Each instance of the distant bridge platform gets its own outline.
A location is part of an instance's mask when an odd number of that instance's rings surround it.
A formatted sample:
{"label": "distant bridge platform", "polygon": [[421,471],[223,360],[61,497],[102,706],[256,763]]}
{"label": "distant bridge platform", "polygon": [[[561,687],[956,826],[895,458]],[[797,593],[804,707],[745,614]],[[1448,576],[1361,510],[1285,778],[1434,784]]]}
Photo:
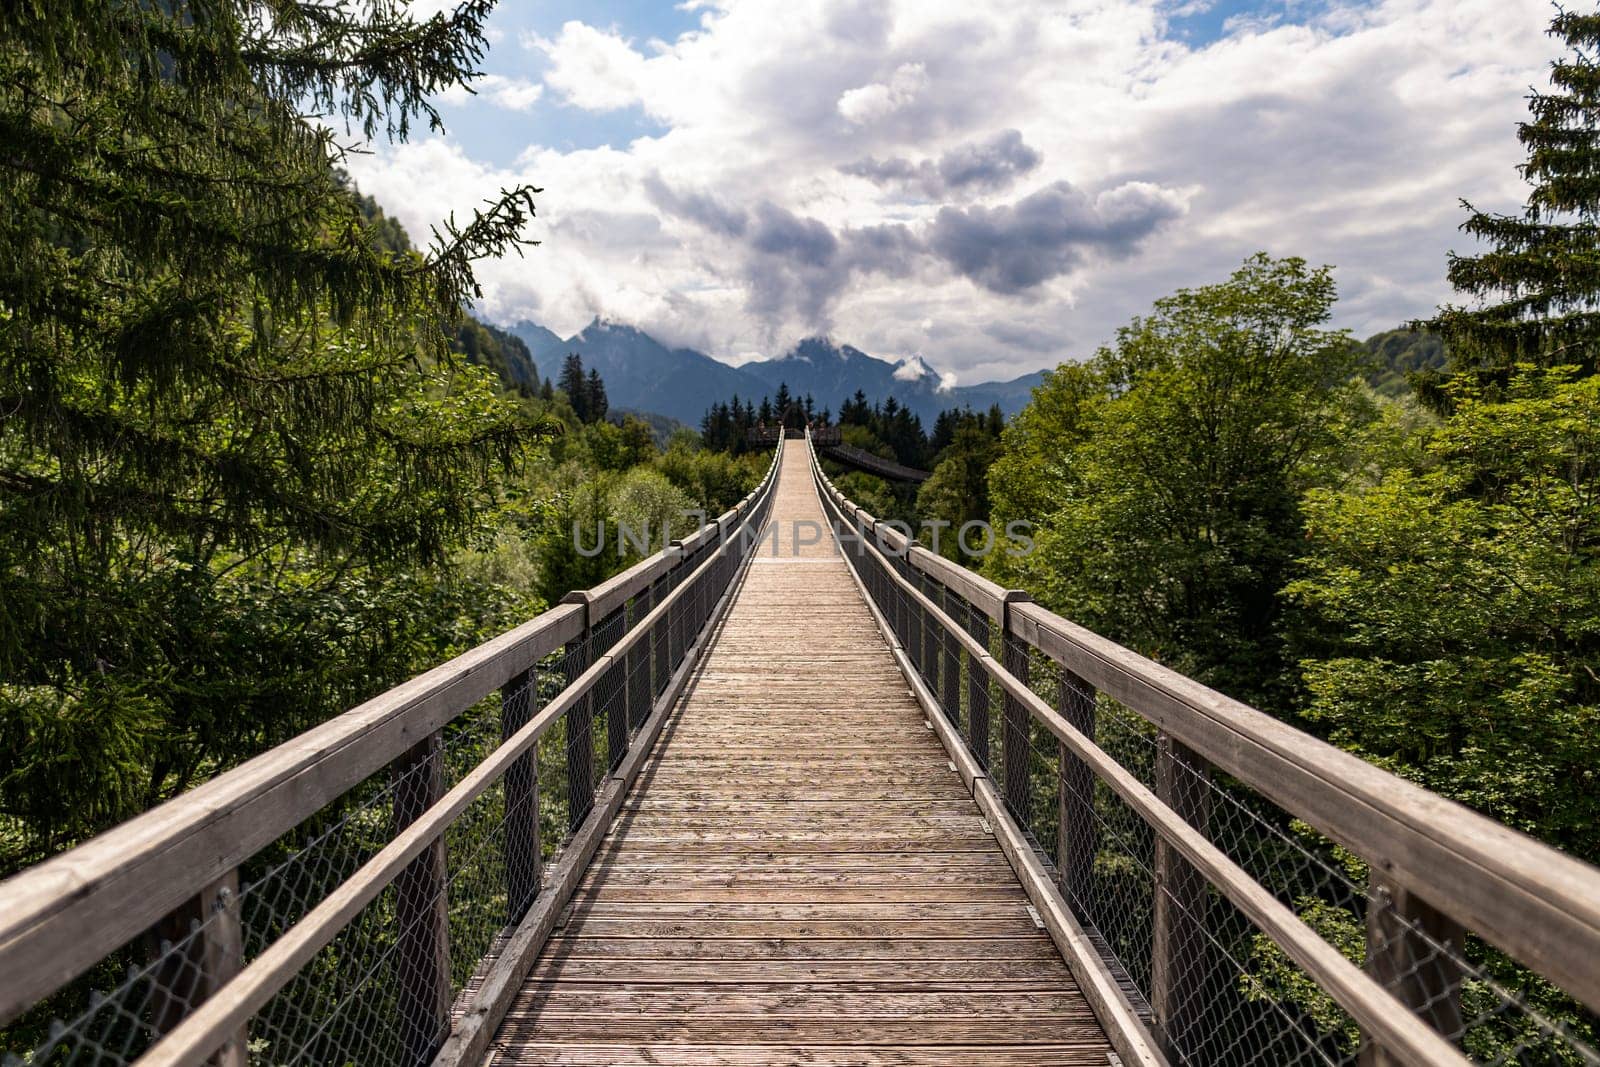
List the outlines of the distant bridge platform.
{"label": "distant bridge platform", "polygon": [[932,472],[911,467],[856,447],[843,444],[841,427],[830,426],[813,428],[807,431],[777,428],[753,428],[746,433],[749,443],[771,447],[786,436],[790,438],[804,437],[808,433],[812,444],[818,453],[852,468],[893,481],[919,483],[928,479]]}

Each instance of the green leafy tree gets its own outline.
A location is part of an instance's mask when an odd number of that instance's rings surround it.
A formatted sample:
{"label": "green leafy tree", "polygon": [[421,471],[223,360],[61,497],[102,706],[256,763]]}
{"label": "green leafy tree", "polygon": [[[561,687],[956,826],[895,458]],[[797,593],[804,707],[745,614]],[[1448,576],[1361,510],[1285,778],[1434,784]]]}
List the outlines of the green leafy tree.
{"label": "green leafy tree", "polygon": [[1003,434],[1004,454],[989,472],[997,525],[1021,518],[1036,523],[1037,551],[1027,558],[991,557],[995,576],[1029,588],[1044,602],[1115,639],[1164,660],[1237,697],[1279,707],[1289,704],[1290,673],[1282,644],[1280,589],[1292,575],[1305,530],[1299,503],[1304,490],[1337,477],[1337,446],[1344,422],[1360,411],[1350,381],[1356,358],[1348,336],[1325,327],[1336,294],[1329,269],[1263,256],[1251,258],[1225,283],[1180,292],[1158,301],[1153,312],[1120,331],[1116,345],[1100,351],[1088,367],[1062,367],[1035,391],[1034,400]]}
{"label": "green leafy tree", "polygon": [[599,420],[584,428],[582,438],[588,449],[590,463],[601,470],[621,472],[652,461],[657,453],[649,424],[630,414],[619,424]]}
{"label": "green leafy tree", "polygon": [[417,21],[396,4],[130,4],[24,3],[8,9],[0,66],[0,360],[0,727],[12,757],[0,780],[7,865],[27,861],[152,803],[390,681],[448,644],[442,619],[459,617],[447,582],[412,568],[445,561],[484,527],[499,479],[538,429],[502,400],[494,378],[449,356],[448,337],[476,290],[472,261],[518,248],[536,189],[513,189],[462,225],[445,220],[425,254],[395,247],[395,234],[369,224],[339,169],[345,153],[333,129],[304,115],[331,116],[365,136],[403,136],[417,119],[438,126],[429,98],[473,76],[490,2],[469,0],[450,13]]}
{"label": "green leafy tree", "polygon": [[1478,255],[1451,255],[1448,274],[1456,291],[1477,299],[1476,307],[1444,306],[1435,318],[1421,325],[1442,335],[1455,370],[1486,374],[1503,382],[1516,362],[1544,365],[1569,364],[1593,374],[1600,351],[1600,268],[1593,253],[1600,240],[1600,82],[1595,75],[1594,51],[1600,46],[1600,14],[1559,11],[1549,29],[1572,53],[1551,65],[1551,90],[1530,96],[1531,120],[1519,125],[1518,136],[1529,152],[1521,171],[1531,188],[1523,211],[1518,216],[1483,212],[1463,203],[1471,215],[1461,229],[1491,248]]}
{"label": "green leafy tree", "polygon": [[[964,524],[975,521],[986,521],[990,518],[989,470],[999,452],[999,442],[981,418],[971,417],[958,423],[939,463],[917,493],[917,511],[920,521],[942,523],[937,550],[948,558],[974,564],[979,558],[961,549],[960,532]],[[968,538],[968,545],[981,554],[982,541],[975,536]],[[933,540],[931,532],[918,537],[930,546]]]}
{"label": "green leafy tree", "polygon": [[676,437],[656,462],[656,468],[710,516],[718,516],[733,506],[758,484],[769,456],[764,453],[751,453],[737,456],[721,451],[697,447],[688,440]]}
{"label": "green leafy tree", "polygon": [[1422,461],[1395,469],[1374,486],[1312,492],[1308,504],[1311,555],[1306,576],[1288,586],[1291,598],[1311,613],[1304,645],[1311,720],[1338,744],[1594,862],[1600,859],[1593,831],[1600,815],[1600,611],[1600,379],[1572,380],[1572,370],[1527,370],[1490,396],[1477,385],[1457,383],[1454,417],[1428,435]]}
{"label": "green leafy tree", "polygon": [[[1347,750],[1592,862],[1600,862],[1594,827],[1600,818],[1600,642],[1600,379],[1572,369],[1523,366],[1501,383],[1459,375],[1447,386],[1451,418],[1418,434],[1421,444],[1374,483],[1310,493],[1307,504],[1309,540],[1304,576],[1287,587],[1288,599],[1301,615],[1295,628],[1309,702],[1305,713],[1309,726]],[[1563,994],[1499,954],[1469,945],[1478,963],[1506,984],[1521,989],[1540,1012],[1593,1043],[1600,1024]],[[1514,1059],[1527,1022],[1510,1018],[1471,1031],[1467,1048],[1476,1060]],[[1463,1000],[1492,1010],[1493,996],[1469,981]]]}

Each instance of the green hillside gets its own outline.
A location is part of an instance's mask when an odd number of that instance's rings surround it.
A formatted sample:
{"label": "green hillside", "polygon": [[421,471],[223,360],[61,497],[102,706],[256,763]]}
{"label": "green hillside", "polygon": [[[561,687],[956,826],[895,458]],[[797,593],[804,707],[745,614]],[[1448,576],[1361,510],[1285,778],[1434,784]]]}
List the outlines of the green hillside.
{"label": "green hillside", "polygon": [[1366,382],[1381,394],[1392,397],[1407,395],[1412,391],[1410,376],[1421,371],[1442,369],[1447,361],[1442,339],[1436,335],[1403,329],[1397,329],[1372,336],[1361,344],[1367,360]]}

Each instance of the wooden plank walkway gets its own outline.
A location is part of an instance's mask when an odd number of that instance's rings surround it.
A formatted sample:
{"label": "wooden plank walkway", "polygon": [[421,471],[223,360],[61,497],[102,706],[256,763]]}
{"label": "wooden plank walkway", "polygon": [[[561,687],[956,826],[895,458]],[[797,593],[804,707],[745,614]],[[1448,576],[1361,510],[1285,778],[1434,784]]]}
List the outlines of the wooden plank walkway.
{"label": "wooden plank walkway", "polygon": [[1031,917],[1023,891],[915,702],[829,535],[815,545],[802,527],[798,551],[790,538],[795,519],[824,525],[802,446],[785,454],[774,512],[782,536],[761,549],[653,757],[497,1035],[489,1061],[496,1067],[539,1064],[770,1065],[1108,1065],[1110,1047],[1055,947]]}

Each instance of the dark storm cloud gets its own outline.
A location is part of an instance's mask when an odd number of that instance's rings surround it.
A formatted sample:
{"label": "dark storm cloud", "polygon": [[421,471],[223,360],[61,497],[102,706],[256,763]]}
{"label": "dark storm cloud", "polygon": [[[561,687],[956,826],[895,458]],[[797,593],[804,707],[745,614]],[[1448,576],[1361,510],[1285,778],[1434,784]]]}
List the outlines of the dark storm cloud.
{"label": "dark storm cloud", "polygon": [[695,192],[681,193],[672,189],[655,174],[644,179],[643,185],[646,193],[654,204],[669,214],[688,220],[723,236],[738,237],[744,233],[748,220],[744,211],[726,206],[710,195]]}
{"label": "dark storm cloud", "polygon": [[959,189],[972,186],[984,188],[998,188],[1006,186],[1039,165],[1042,160],[1041,154],[1024,142],[1019,131],[1010,128],[985,141],[958,146],[943,154],[938,163],[938,172],[947,189]]}
{"label": "dark storm cloud", "polygon": [[767,201],[756,209],[753,224],[745,238],[744,270],[750,310],[772,321],[794,313],[810,324],[822,324],[828,309],[848,281],[849,271],[839,260],[840,243],[828,226],[818,220],[802,217]]}
{"label": "dark storm cloud", "polygon": [[839,248],[839,242],[827,225],[815,219],[801,217],[768,201],[756,211],[756,224],[750,239],[751,246],[757,251],[765,254],[793,257],[807,266],[823,266],[831,263]]}
{"label": "dark storm cloud", "polygon": [[843,239],[845,252],[843,257],[851,269],[882,274],[893,277],[902,277],[910,274],[917,262],[927,251],[926,243],[904,224],[884,224],[845,231]]}
{"label": "dark storm cloud", "polygon": [[948,150],[935,160],[914,161],[904,157],[881,159],[870,157],[839,167],[843,173],[864,178],[878,185],[914,185],[931,198],[938,199],[952,194],[1003,189],[1042,163],[1042,154],[1024,142],[1019,130],[1006,129],[985,140],[965,143]]}
{"label": "dark storm cloud", "polygon": [[1183,208],[1155,187],[1138,184],[1125,185],[1092,198],[1068,182],[1060,180],[1010,205],[998,207],[944,208],[937,215],[927,238],[931,251],[959,274],[996,293],[1019,294],[1074,268],[1092,251],[1113,256],[1126,255],[1162,223],[1178,216]]}
{"label": "dark storm cloud", "polygon": [[[1078,266],[1090,252],[1115,257],[1127,254],[1160,225],[1183,211],[1171,195],[1153,186],[1133,182],[1092,197],[1065,181],[1054,183],[1006,206],[943,207],[931,223],[916,227],[891,223],[839,230],[766,200],[750,209],[730,206],[706,194],[676,191],[654,175],[643,182],[647,193],[662,212],[687,220],[733,243],[751,311],[772,321],[796,316],[817,327],[826,327],[832,307],[856,277],[871,275],[903,279],[936,261],[994,293],[1019,295]],[[1002,135],[946,153],[937,166],[940,185],[978,185],[1037,166],[1038,155],[1012,130]]]}
{"label": "dark storm cloud", "polygon": [[747,253],[744,264],[751,309],[769,317],[795,313],[815,327],[825,327],[832,306],[855,276],[869,274],[900,278],[910,274],[927,255],[926,243],[905,224],[877,225],[835,232],[819,220],[799,216],[768,202],[754,211],[755,220],[747,237]]}
{"label": "dark storm cloud", "polygon": [[1012,348],[1033,352],[1061,351],[1064,346],[1064,339],[1059,326],[1039,326],[1005,320],[1001,320],[985,325],[982,329],[983,334]]}
{"label": "dark storm cloud", "polygon": [[930,162],[924,160],[920,165],[904,157],[893,157],[881,160],[875,157],[868,157],[851,163],[842,165],[838,168],[844,174],[864,178],[878,185],[886,185],[898,182],[910,182],[924,175],[936,175],[936,170]]}

